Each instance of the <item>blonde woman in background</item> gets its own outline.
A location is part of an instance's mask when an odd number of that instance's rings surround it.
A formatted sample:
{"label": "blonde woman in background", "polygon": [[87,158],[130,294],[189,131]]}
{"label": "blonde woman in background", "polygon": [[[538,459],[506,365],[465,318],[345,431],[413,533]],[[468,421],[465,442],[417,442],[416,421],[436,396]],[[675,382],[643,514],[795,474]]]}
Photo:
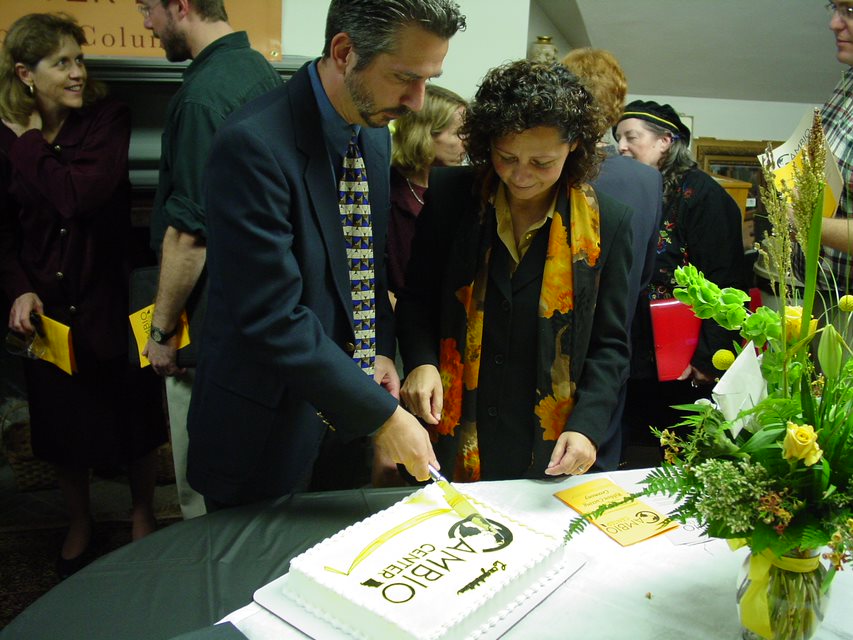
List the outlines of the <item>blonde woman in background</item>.
{"label": "blonde woman in background", "polygon": [[155,450],[166,441],[166,427],[162,410],[160,381],[149,370],[131,369],[128,360],[127,323],[131,193],[127,164],[131,125],[128,106],[105,96],[105,87],[88,77],[81,47],[86,41],[83,29],[65,14],[29,14],[16,21],[5,35],[0,66],[0,285],[11,304],[8,325],[13,332],[30,335],[34,330],[32,319],[43,314],[70,326],[77,371],[71,376],[44,360],[23,360],[30,415],[31,439],[34,456],[54,465],[70,523],[56,566],[60,579],[69,576],[93,558],[88,469],[113,472],[126,471],[130,479],[132,534],[134,541],[152,532],[156,526],[152,505],[157,470]]}
{"label": "blonde woman in background", "polygon": [[[433,167],[462,165],[466,158],[466,150],[458,134],[467,103],[462,97],[452,91],[433,84],[427,84],[423,108],[418,112],[410,112],[393,123],[390,183],[391,210],[387,240],[387,253],[388,287],[392,306],[396,306],[396,297],[404,284],[417,218],[421,211],[428,186],[430,172]],[[405,484],[392,461],[383,459],[380,453],[374,450],[372,469],[373,486],[397,486]],[[402,362],[397,357],[398,371],[402,372]]]}
{"label": "blonde woman in background", "polygon": [[454,166],[462,164],[466,156],[465,148],[458,135],[467,102],[453,91],[431,84],[426,89],[423,109],[419,112],[411,112],[396,121],[392,136],[391,209],[387,243],[388,261],[388,282],[393,304],[396,296],[403,284],[417,217],[423,205],[431,168],[435,166]]}

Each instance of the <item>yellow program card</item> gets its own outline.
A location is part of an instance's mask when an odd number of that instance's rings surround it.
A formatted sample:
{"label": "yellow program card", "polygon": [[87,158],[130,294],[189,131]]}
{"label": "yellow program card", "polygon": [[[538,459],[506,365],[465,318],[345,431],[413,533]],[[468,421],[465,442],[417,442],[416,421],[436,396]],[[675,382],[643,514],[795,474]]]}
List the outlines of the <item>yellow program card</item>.
{"label": "yellow program card", "polygon": [[[637,500],[631,501],[607,511],[601,516],[590,521],[622,546],[627,546],[676,528],[679,525],[646,504]],[[556,497],[583,515],[592,512],[601,506],[617,502],[629,497],[629,493],[608,479],[601,478],[554,493]]]}
{"label": "yellow program card", "polygon": [[53,364],[69,375],[73,375],[77,370],[74,355],[70,327],[41,314],[43,335],[37,338],[42,344],[42,349],[39,358]]}
{"label": "yellow program card", "polygon": [[[146,346],[150,333],[154,309],[154,305],[152,304],[128,316],[137,346],[139,355],[140,367],[143,368],[150,365],[150,362],[142,353]],[[178,344],[178,350],[190,344],[190,338],[188,320],[185,310],[179,318],[177,330]]]}

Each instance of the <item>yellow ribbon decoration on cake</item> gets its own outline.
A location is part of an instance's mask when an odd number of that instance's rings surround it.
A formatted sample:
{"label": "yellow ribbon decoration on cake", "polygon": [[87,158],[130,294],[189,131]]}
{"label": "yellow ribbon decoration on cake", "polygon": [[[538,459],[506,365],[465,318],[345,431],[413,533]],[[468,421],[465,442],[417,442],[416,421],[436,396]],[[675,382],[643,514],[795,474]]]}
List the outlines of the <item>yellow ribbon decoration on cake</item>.
{"label": "yellow ribbon decoration on cake", "polygon": [[376,550],[397,535],[419,524],[424,521],[443,514],[450,513],[452,509],[435,509],[412,518],[396,526],[382,534],[374,540],[360,552],[350,566],[348,570],[343,571],[327,566],[324,567],[325,570],[342,575],[349,575],[353,570],[359,564]]}
{"label": "yellow ribbon decoration on cake", "polygon": [[[767,593],[770,576],[770,569],[774,566],[786,571],[801,573],[806,573],[814,571],[820,566],[820,554],[810,558],[777,557],[768,549],[758,554],[752,553],[750,557],[749,572],[748,576],[750,583],[741,600],[741,621],[743,626],[764,638],[768,640],[773,639]],[[730,541],[730,546],[735,547]]]}

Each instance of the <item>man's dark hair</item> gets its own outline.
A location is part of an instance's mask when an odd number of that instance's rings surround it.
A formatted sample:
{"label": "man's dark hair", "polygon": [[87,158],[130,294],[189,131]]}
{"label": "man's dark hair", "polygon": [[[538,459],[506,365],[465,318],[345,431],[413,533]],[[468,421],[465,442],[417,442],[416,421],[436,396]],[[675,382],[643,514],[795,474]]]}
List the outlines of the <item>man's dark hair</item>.
{"label": "man's dark hair", "polygon": [[327,17],[323,57],[329,57],[332,38],[339,33],[347,33],[358,56],[356,71],[366,68],[378,54],[390,52],[395,48],[398,31],[403,27],[411,25],[417,26],[443,39],[449,39],[459,31],[465,29],[466,23],[457,3],[452,0],[332,0]]}
{"label": "man's dark hair", "polygon": [[[228,17],[224,7],[224,0],[190,0],[191,3],[195,10],[205,22],[228,21]],[[171,0],[161,0],[162,6],[167,7]]]}

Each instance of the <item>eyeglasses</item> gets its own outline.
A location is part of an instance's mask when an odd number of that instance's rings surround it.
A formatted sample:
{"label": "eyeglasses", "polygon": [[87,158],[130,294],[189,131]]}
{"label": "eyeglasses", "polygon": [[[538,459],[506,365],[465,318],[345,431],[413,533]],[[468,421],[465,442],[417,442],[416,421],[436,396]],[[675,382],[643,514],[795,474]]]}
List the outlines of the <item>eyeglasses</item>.
{"label": "eyeglasses", "polygon": [[[145,19],[148,19],[154,7],[142,3],[138,3],[136,6],[138,11]],[[159,3],[159,0],[156,1],[155,4]]]}
{"label": "eyeglasses", "polygon": [[849,5],[839,5],[834,2],[829,2],[824,6],[832,18],[833,15],[838,15],[839,18],[847,22],[853,23],[853,6]]}

